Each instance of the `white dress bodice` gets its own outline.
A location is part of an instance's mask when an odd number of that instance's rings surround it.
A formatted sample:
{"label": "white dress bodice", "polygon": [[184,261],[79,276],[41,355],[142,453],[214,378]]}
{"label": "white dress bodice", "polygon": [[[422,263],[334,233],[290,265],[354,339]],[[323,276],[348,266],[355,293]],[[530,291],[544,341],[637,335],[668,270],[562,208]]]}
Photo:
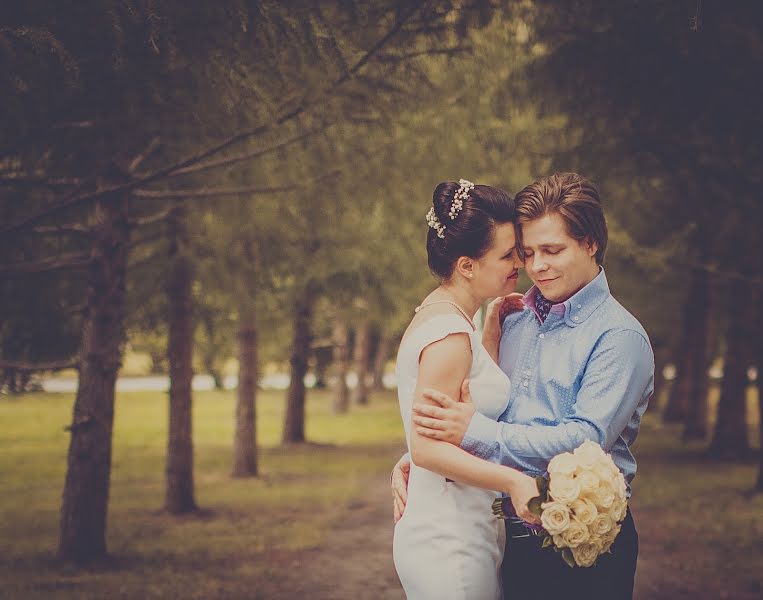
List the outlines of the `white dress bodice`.
{"label": "white dress bodice", "polygon": [[[408,486],[408,499],[403,517],[395,527],[393,550],[395,565],[408,599],[476,600],[501,598],[500,566],[503,555],[505,534],[504,524],[491,513],[491,503],[500,493],[449,481],[440,475],[412,464]],[[465,333],[469,336],[472,352],[472,363],[469,375],[471,396],[477,410],[488,417],[496,420],[506,410],[512,383],[482,346],[479,335],[462,315],[448,313],[429,317],[406,334],[398,351],[396,371],[400,409],[408,444],[410,449],[411,410],[417,381],[420,355],[425,347],[454,333]]]}

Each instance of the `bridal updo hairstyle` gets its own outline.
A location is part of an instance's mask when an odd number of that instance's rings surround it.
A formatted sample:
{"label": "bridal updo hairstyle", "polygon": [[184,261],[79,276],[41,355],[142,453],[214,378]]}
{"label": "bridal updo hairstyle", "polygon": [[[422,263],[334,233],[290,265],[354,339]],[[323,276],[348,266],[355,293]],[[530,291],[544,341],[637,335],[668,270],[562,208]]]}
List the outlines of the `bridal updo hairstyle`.
{"label": "bridal updo hairstyle", "polygon": [[449,215],[459,183],[455,182],[441,182],[435,189],[433,195],[434,212],[440,224],[444,225],[443,238],[439,237],[436,228],[428,227],[427,242],[428,264],[431,272],[442,281],[449,280],[453,274],[458,257],[465,256],[474,259],[479,259],[489,250],[493,242],[495,225],[515,221],[515,210],[514,201],[508,193],[500,189],[486,185],[476,185],[470,190],[462,208],[452,221]]}

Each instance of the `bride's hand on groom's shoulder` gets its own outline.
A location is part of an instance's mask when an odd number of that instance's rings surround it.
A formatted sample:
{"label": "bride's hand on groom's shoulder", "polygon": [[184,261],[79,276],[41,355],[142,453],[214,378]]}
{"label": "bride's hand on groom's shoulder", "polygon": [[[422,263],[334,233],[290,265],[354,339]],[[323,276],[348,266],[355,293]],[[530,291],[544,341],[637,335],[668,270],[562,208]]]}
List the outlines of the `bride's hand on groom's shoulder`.
{"label": "bride's hand on groom's shoulder", "polygon": [[501,328],[506,317],[510,314],[524,310],[524,295],[520,293],[513,293],[501,298],[497,305],[498,315],[498,320]]}
{"label": "bride's hand on groom's shoulder", "polygon": [[513,293],[506,296],[497,298],[488,305],[485,318],[483,333],[483,344],[486,348],[490,349],[493,345],[497,346],[501,333],[502,327],[506,317],[511,313],[520,311],[524,309],[523,295],[518,293]]}

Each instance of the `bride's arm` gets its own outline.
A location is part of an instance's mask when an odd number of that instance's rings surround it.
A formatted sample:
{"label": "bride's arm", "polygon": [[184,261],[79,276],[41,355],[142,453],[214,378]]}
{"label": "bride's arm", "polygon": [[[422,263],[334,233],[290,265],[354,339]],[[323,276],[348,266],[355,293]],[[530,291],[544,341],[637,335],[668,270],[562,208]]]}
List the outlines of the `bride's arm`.
{"label": "bride's arm", "polygon": [[499,346],[501,334],[501,322],[499,318],[500,305],[505,300],[502,296],[489,304],[486,311],[482,339],[482,343],[488,353],[496,364],[498,364],[499,352]]}
{"label": "bride's arm", "polygon": [[[416,423],[412,423],[410,443],[411,455],[414,464],[453,480],[477,487],[504,492],[512,497],[512,501],[519,515],[527,520],[534,520],[526,508],[527,501],[538,494],[534,479],[514,469],[485,461],[472,455],[455,445],[418,435]],[[428,346],[422,351],[415,394],[417,401],[431,403],[419,393],[425,388],[433,388],[442,391],[455,398],[459,398],[461,384],[468,373],[472,360],[470,343],[466,333],[451,334],[443,339]]]}

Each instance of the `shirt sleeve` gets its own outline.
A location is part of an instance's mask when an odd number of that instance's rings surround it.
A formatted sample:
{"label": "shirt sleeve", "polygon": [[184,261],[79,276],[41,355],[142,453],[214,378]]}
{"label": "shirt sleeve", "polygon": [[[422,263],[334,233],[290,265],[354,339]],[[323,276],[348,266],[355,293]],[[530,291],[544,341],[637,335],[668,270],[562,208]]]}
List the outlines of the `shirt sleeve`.
{"label": "shirt sleeve", "polygon": [[600,444],[606,451],[610,450],[629,422],[641,401],[646,399],[653,388],[654,362],[652,350],[647,340],[639,332],[631,330],[613,330],[604,334],[595,346],[585,370],[572,412],[557,425],[529,425],[497,422],[475,412],[461,445],[463,449],[479,457],[535,474],[543,474],[551,458],[560,453],[573,450],[586,440],[592,440]]}

